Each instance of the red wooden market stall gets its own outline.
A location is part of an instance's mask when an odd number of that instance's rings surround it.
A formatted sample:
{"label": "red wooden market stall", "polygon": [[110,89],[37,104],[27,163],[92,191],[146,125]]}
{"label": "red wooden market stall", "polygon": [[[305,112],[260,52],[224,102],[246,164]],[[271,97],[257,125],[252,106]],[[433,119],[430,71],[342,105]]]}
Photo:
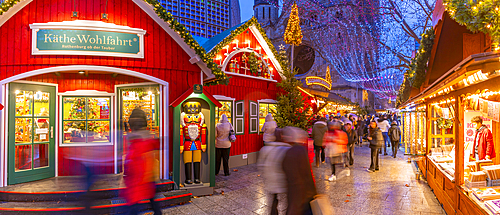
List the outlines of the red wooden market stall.
{"label": "red wooden market stall", "polygon": [[[161,179],[168,179],[172,168],[172,162],[173,108],[169,108],[170,103],[197,84],[203,84],[203,80],[223,77],[208,59],[203,56],[202,50],[169,15],[142,0],[79,0],[75,1],[53,0],[22,0],[0,15],[0,103],[6,107],[0,111],[0,186],[4,186],[58,176],[78,175],[82,173],[79,164],[82,160],[101,161],[106,167],[95,170],[102,174],[118,174],[124,171],[122,160],[126,152],[126,138],[129,130],[127,121],[132,109],[140,106],[148,115],[148,129],[160,139],[159,170]],[[274,99],[274,93],[264,97],[254,96],[243,98],[229,94],[225,94],[239,100],[254,101],[265,98]],[[238,153],[257,151],[258,147],[238,148]],[[274,89],[276,81],[271,81],[270,89]],[[214,93],[219,93],[218,88],[214,87]]]}
{"label": "red wooden market stall", "polygon": [[[222,104],[223,108],[216,108],[216,121],[223,114],[227,115],[234,127],[237,139],[231,146],[229,163],[230,167],[242,166],[256,162],[259,151],[263,145],[261,128],[265,121],[266,115],[274,110],[278,91],[277,83],[281,80],[282,66],[279,61],[277,52],[255,17],[249,20],[208,39],[196,37],[199,43],[204,47],[208,54],[230,78],[229,85],[218,85],[207,87],[208,91]],[[210,78],[204,83],[211,83]]]}

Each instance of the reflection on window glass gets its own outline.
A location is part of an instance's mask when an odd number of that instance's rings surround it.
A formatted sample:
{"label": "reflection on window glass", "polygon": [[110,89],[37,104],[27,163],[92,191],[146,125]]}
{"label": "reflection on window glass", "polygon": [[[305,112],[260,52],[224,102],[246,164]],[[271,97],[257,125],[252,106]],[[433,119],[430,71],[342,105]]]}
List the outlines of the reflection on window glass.
{"label": "reflection on window glass", "polygon": [[47,92],[41,92],[39,91],[34,94],[34,114],[35,116],[39,116],[48,117],[49,115],[49,108],[50,110],[49,104],[50,94]]}
{"label": "reflection on window glass", "polygon": [[32,141],[32,119],[30,118],[16,118],[15,121],[15,134],[16,144],[21,143],[31,143]]}
{"label": "reflection on window glass", "polygon": [[86,119],[86,107],[85,100],[87,100],[83,97],[66,97],[64,98],[63,99],[64,111],[64,115],[63,120],[79,120]]}
{"label": "reflection on window glass", "polygon": [[49,118],[35,118],[34,141],[35,142],[48,142],[49,140],[49,134],[50,130],[49,125]]}
{"label": "reflection on window glass", "polygon": [[32,146],[30,145],[16,145],[15,148],[15,157],[16,155],[15,164],[15,171],[25,170],[29,170],[32,169]]}
{"label": "reflection on window glass", "polygon": [[33,91],[27,91],[17,90],[15,91],[16,95],[16,116],[31,116],[32,114]]}
{"label": "reflection on window glass", "polygon": [[216,107],[216,124],[219,123],[220,118],[224,113],[228,118],[229,122],[232,122],[232,102],[230,101],[221,101],[219,102],[223,105],[222,106],[221,108]]}
{"label": "reflection on window glass", "polygon": [[63,121],[63,130],[64,132],[63,143],[83,143],[110,142],[110,97],[63,97],[63,110],[64,114]]}
{"label": "reflection on window glass", "polygon": [[49,149],[49,145],[47,144],[34,144],[34,155],[33,160],[34,164],[34,168],[37,168],[49,166],[49,157],[48,153]]}
{"label": "reflection on window glass", "polygon": [[159,118],[157,102],[159,102],[159,87],[155,86],[148,86],[144,87],[137,87],[121,90],[121,96],[122,106],[121,119],[123,123],[123,127],[124,131],[130,131],[130,128],[128,124],[129,117],[132,112],[135,108],[139,108],[146,113],[147,121],[147,129],[152,133],[159,136]]}

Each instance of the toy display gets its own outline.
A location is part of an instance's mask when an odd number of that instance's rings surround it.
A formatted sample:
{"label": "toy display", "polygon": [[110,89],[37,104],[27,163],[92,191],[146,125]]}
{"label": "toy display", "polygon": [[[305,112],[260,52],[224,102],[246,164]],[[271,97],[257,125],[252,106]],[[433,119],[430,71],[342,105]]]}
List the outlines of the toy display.
{"label": "toy display", "polygon": [[146,92],[143,88],[139,88],[135,89],[126,90],[122,92],[123,104],[123,120],[126,124],[125,125],[125,129],[128,133],[129,126],[128,125],[128,119],[133,109],[140,108],[146,113],[147,117],[148,124],[147,129],[156,134],[158,134],[158,128],[156,120],[157,117],[156,112],[156,106],[155,102],[157,94],[150,92],[152,91]]}
{"label": "toy display", "polygon": [[110,97],[97,97],[93,98],[83,97],[63,97],[64,110],[70,110],[64,112],[63,120],[64,136],[64,143],[97,142],[110,142],[110,116],[109,111]]}

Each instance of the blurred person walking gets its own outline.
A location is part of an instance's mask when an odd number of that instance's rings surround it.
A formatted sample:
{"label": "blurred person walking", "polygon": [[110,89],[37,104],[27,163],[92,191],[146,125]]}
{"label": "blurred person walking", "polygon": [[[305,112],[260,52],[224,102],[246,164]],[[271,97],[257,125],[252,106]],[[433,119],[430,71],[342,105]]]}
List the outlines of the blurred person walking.
{"label": "blurred person walking", "polygon": [[234,132],[232,124],[228,120],[227,116],[223,113],[220,118],[219,122],[216,126],[215,132],[216,140],[215,146],[216,150],[216,162],[215,175],[219,174],[221,163],[221,158],[223,163],[224,173],[225,177],[230,175],[228,162],[229,160],[230,150],[231,146],[231,142],[229,138],[231,131]]}
{"label": "blurred person walking", "polygon": [[312,214],[312,211],[310,203],[317,194],[316,188],[313,179],[311,167],[308,161],[307,149],[304,146],[307,142],[308,137],[306,132],[299,128],[287,126],[283,129],[283,133],[282,135],[283,141],[290,144],[291,148],[287,150],[284,156],[282,164],[283,170],[284,171],[287,183],[287,192],[288,206],[286,214],[289,215],[307,215]]}
{"label": "blurred person walking", "polygon": [[323,145],[323,139],[325,134],[328,129],[326,121],[326,118],[321,118],[320,120],[316,122],[313,126],[312,133],[312,137],[314,141],[314,146],[316,163],[316,167],[319,167],[320,163],[325,161],[325,148]]}
{"label": "blurred person walking", "polygon": [[369,169],[367,169],[367,171],[372,172],[378,171],[379,169],[379,152],[383,146],[384,145],[384,141],[383,137],[382,132],[377,126],[377,123],[373,120],[370,124],[368,136],[368,140],[370,141],[371,155],[371,163]]}
{"label": "blurred person walking", "polygon": [[129,208],[128,213],[134,215],[139,213],[139,202],[145,199],[149,200],[152,206],[155,215],[161,215],[162,213],[159,205],[154,199],[156,192],[156,186],[155,182],[158,177],[156,170],[155,157],[156,150],[158,150],[159,144],[158,139],[152,137],[152,136],[147,129],[147,122],[146,113],[138,107],[132,111],[129,120],[130,127],[132,131],[129,135],[128,141],[129,143],[129,150],[126,156],[126,160],[124,172],[124,180],[126,187],[124,191],[124,197],[127,201]]}
{"label": "blurred person walking", "polygon": [[352,126],[350,121],[347,121],[344,127],[344,129],[347,135],[347,149],[348,151],[347,156],[349,165],[353,165],[354,157],[353,159],[355,143],[358,141],[358,135],[356,130]]}
{"label": "blurred person walking", "polygon": [[396,158],[397,152],[399,148],[400,141],[401,135],[401,131],[399,127],[398,126],[397,121],[393,121],[389,130],[389,133],[388,131],[391,140],[392,146],[393,157]]}
{"label": "blurred person walking", "polygon": [[262,128],[261,131],[263,134],[263,139],[264,145],[265,145],[270,142],[274,142],[276,138],[275,135],[275,129],[277,128],[277,124],[272,115],[272,114],[269,113],[266,117],[265,119],[265,123],[264,123]]}
{"label": "blurred person walking", "polygon": [[[328,124],[328,129],[329,129],[325,135],[324,141],[326,146],[328,156],[330,159],[332,174],[329,178],[329,181],[334,181],[337,179],[336,172],[336,165],[340,164],[344,167],[347,167],[346,160],[348,159],[346,158],[348,139],[347,134],[341,130],[341,126],[340,122],[333,122]],[[349,169],[346,169],[346,175],[349,177],[350,173]]]}
{"label": "blurred person walking", "polygon": [[388,155],[386,150],[388,146],[389,148],[390,146],[390,139],[388,135],[388,131],[390,127],[390,125],[386,118],[384,117],[382,117],[377,120],[377,127],[380,128],[381,131],[383,136],[384,142],[384,147],[383,149],[384,155]]}
{"label": "blurred person walking", "polygon": [[268,142],[260,151],[259,155],[258,166],[261,167],[262,174],[265,180],[265,187],[267,192],[273,196],[273,202],[271,208],[271,215],[278,215],[278,200],[277,195],[281,193],[287,193],[287,182],[285,173],[283,169],[283,160],[286,153],[292,146],[290,144],[282,142],[281,136],[282,130],[278,128],[274,130],[276,139],[275,142]]}

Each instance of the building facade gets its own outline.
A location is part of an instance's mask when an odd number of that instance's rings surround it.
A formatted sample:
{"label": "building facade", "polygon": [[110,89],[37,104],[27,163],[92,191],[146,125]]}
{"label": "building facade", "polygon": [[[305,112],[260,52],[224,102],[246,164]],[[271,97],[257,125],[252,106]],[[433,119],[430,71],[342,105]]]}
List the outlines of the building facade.
{"label": "building facade", "polygon": [[241,21],[239,1],[237,0],[164,0],[160,0],[161,5],[189,30],[192,35],[209,38],[222,32],[240,23]]}
{"label": "building facade", "polygon": [[[318,4],[322,4],[323,9],[329,13],[323,13],[306,8],[308,5],[299,1],[298,4],[303,37],[303,43],[299,46],[295,47],[294,54],[294,68],[299,71],[296,77],[304,83],[304,87],[307,87],[305,79],[311,76],[326,77],[326,71],[329,66],[331,73],[332,86],[329,92],[337,94],[348,99],[354,103],[358,103],[362,107],[369,106],[374,109],[387,109],[391,108],[391,104],[384,99],[377,99],[373,93],[362,88],[359,83],[346,81],[330,62],[319,52],[314,43],[314,35],[319,30],[314,28],[314,24],[316,20],[323,19],[335,20],[337,22],[346,22],[348,17],[357,15],[352,13],[352,10],[348,10],[349,5],[327,1],[318,1]],[[259,21],[265,30],[267,35],[275,46],[284,45],[287,49],[288,53],[291,53],[291,47],[283,42],[283,34],[285,30],[289,16],[288,12],[280,14],[277,6],[277,1],[261,0],[254,0],[254,15]],[[346,33],[341,30],[331,34],[343,36]],[[374,24],[374,17],[368,19],[369,24]],[[326,90],[318,86],[314,86],[314,90]],[[285,5],[282,11],[290,11],[285,8],[291,5]],[[369,1],[359,1],[364,4]]]}

